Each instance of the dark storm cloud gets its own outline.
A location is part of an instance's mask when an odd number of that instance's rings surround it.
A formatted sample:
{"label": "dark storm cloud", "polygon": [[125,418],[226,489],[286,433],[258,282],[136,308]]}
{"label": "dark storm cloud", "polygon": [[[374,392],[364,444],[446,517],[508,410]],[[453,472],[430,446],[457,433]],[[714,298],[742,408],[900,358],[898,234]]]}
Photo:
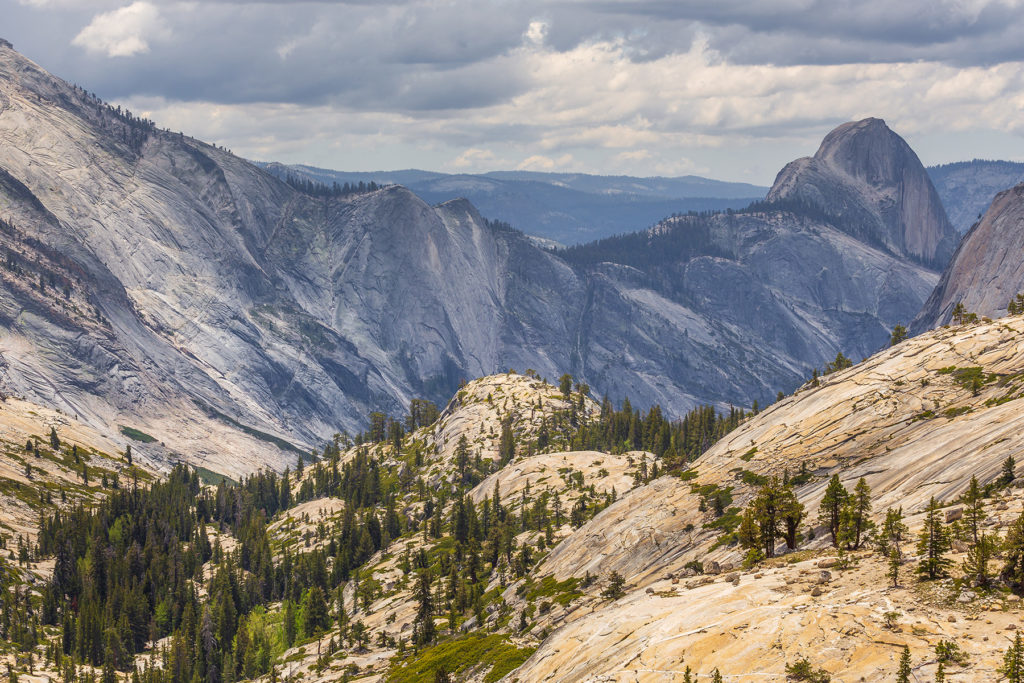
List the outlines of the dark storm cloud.
{"label": "dark storm cloud", "polygon": [[[18,47],[54,71],[88,84],[108,99],[155,95],[173,99],[224,102],[286,102],[310,105],[342,101],[355,108],[399,110],[478,107],[513,96],[523,88],[520,76],[502,65],[500,57],[520,44],[530,17],[510,11],[494,12],[489,3],[471,3],[464,6],[431,7],[423,3],[229,3],[155,3],[164,39],[148,38],[146,50],[123,57],[85,48],[89,40],[67,47],[96,15],[80,9],[14,6],[18,22],[13,31],[4,30]],[[57,23],[35,40],[43,15]]]}
{"label": "dark storm cloud", "polygon": [[70,41],[101,15],[130,3],[34,0],[32,7],[3,0],[16,45],[24,38],[29,54],[112,99],[152,94],[173,99],[224,102],[288,102],[308,105],[341,102],[354,108],[413,112],[422,109],[482,107],[511,99],[526,87],[522,73],[500,59],[516,49],[533,19],[546,22],[548,46],[564,52],[591,41],[618,40],[630,60],[644,61],[689,51],[698,37],[726,60],[738,63],[790,65],[931,60],[970,66],[1024,58],[1022,10],[1013,3],[938,3],[931,0],[842,0],[719,1],[655,0],[586,2],[529,0],[349,2],[153,2],[164,38],[143,36],[148,50],[121,57],[82,48],[89,40]]}
{"label": "dark storm cloud", "polygon": [[[908,132],[986,130],[1013,137],[1024,129],[1024,9],[1020,0],[716,0],[357,0],[349,2],[218,0],[0,0],[0,34],[47,69],[169,126],[220,142],[252,156],[368,168],[387,165],[471,168],[514,166],[594,170],[668,174],[694,171],[692,158],[725,159],[743,174],[772,172],[789,157],[794,140],[811,151],[828,127],[850,118],[875,114],[896,122]],[[710,151],[745,144],[752,158]]]}

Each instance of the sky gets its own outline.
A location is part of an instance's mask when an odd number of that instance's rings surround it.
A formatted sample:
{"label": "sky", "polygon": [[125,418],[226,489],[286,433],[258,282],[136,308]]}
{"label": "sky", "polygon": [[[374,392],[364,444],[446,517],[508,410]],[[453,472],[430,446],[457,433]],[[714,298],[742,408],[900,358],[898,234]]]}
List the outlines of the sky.
{"label": "sky", "polygon": [[828,130],[845,121],[877,115],[909,141],[926,165],[976,158],[1024,159],[1024,0],[354,0],[348,1],[0,0],[0,35],[46,69],[167,128],[220,144],[247,158],[357,171],[417,168],[455,173],[513,169],[640,175],[696,175],[769,185],[786,161],[813,153]]}

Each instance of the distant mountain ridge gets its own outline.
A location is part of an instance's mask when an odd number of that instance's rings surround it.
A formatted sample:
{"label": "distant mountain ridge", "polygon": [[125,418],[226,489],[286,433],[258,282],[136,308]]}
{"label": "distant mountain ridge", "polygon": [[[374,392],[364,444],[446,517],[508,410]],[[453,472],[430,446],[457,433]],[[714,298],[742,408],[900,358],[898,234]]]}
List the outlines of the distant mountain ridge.
{"label": "distant mountain ridge", "polygon": [[[0,270],[0,390],[67,411],[114,434],[125,424],[153,436],[166,458],[178,453],[226,473],[294,462],[294,453],[276,448],[277,438],[304,450],[341,430],[361,430],[371,409],[403,414],[413,396],[445,401],[463,380],[513,368],[556,378],[567,371],[599,393],[630,397],[636,407],[660,403],[667,416],[678,416],[696,404],[749,405],[793,388],[839,352],[864,357],[885,343],[892,326],[915,315],[939,275],[894,248],[884,248],[843,229],[843,215],[766,202],[748,211],[665,218],[646,231],[563,252],[547,251],[522,234],[485,220],[471,202],[457,199],[432,206],[401,186],[340,197],[303,192],[226,151],[139,120],[50,75],[10,48],[0,48],[0,216],[14,227],[0,235],[7,267]],[[902,193],[904,175],[884,191]]]}
{"label": "distant mountain ridge", "polygon": [[[432,204],[466,196],[489,218],[506,221],[529,233],[569,245],[642,229],[667,215],[679,212],[739,209],[764,198],[770,188],[742,183],[710,180],[696,176],[669,178],[513,171],[497,171],[480,174],[448,174],[410,169],[372,172],[340,172],[300,164],[286,165],[273,162],[256,163],[281,178],[290,175],[329,185],[335,182],[393,184],[405,185]],[[926,167],[928,173],[953,228],[962,235],[980,218],[996,194],[1024,180],[1024,163],[978,159]],[[515,181],[509,187],[492,181]]]}
{"label": "distant mountain ridge", "polygon": [[764,197],[767,188],[747,184],[712,180],[695,176],[638,178],[623,176],[602,176],[583,174],[502,171],[479,174],[447,174],[415,170],[383,172],[342,172],[308,166],[259,162],[259,166],[280,178],[294,177],[328,185],[368,183],[404,185],[430,204],[438,204],[456,198],[467,198],[488,218],[504,221],[529,234],[567,245],[578,244],[613,235],[645,229],[668,215],[678,213],[716,211],[742,208]]}
{"label": "distant mountain ridge", "polygon": [[951,222],[960,234],[965,234],[989,207],[995,195],[1024,181],[1024,163],[1017,162],[975,159],[971,161],[958,162],[929,167],[928,172],[941,198]]}

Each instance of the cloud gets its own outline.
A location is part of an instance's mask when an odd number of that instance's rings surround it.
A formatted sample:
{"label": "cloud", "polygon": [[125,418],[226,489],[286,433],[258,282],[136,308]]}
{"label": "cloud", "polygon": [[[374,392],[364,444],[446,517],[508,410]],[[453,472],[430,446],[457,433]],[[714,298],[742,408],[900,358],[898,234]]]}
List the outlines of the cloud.
{"label": "cloud", "polygon": [[548,31],[548,27],[547,23],[541,20],[535,20],[530,22],[523,37],[526,42],[533,45],[542,45],[546,36]]}
{"label": "cloud", "polygon": [[447,167],[457,170],[475,169],[485,165],[493,165],[497,158],[493,152],[489,150],[478,148],[471,148],[465,150],[449,163]]}
{"label": "cloud", "polygon": [[73,40],[73,44],[93,53],[104,53],[109,57],[128,57],[150,51],[150,41],[168,39],[169,33],[162,20],[159,9],[154,4],[140,0],[122,8],[96,15],[92,20]]}
{"label": "cloud", "polygon": [[227,145],[242,154],[354,169],[419,166],[460,170],[525,167],[644,173],[720,169],[717,174],[756,173],[767,183],[785,160],[812,152],[826,130],[845,120],[870,115],[882,116],[902,134],[924,138],[951,131],[1003,136],[1020,135],[1024,114],[1024,12],[1020,0],[758,0],[504,0],[498,13],[492,4],[457,0],[259,2],[244,0],[202,2],[107,0],[0,0],[0,8],[21,49],[55,73],[132,108],[143,107],[158,123]]}
{"label": "cloud", "polygon": [[568,170],[571,166],[573,162],[573,156],[570,154],[564,154],[556,159],[541,155],[532,155],[520,162],[515,166],[516,170],[550,171],[557,170]]}

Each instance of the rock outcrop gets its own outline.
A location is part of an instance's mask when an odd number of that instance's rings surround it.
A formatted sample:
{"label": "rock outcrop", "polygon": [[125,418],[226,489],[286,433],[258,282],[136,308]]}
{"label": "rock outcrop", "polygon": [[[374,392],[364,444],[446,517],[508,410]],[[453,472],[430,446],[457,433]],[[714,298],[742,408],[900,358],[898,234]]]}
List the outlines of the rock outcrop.
{"label": "rock outcrop", "polygon": [[935,268],[943,268],[956,246],[957,236],[925,169],[912,149],[880,119],[870,118],[844,124],[829,133],[814,156],[799,159],[789,164],[781,171],[767,197],[768,202],[787,202],[806,205],[820,211],[839,227],[855,237]]}
{"label": "rock outcrop", "polygon": [[1024,291],[1024,261],[1020,258],[1024,250],[1024,183],[998,194],[982,218],[964,238],[938,284],[912,325],[912,331],[917,332],[950,322],[954,307],[961,302],[968,311],[983,316],[997,317],[1006,313],[1009,302]]}
{"label": "rock outcrop", "polygon": [[[913,534],[921,527],[924,507],[933,495],[942,505],[956,501],[974,475],[983,485],[997,479],[1006,456],[1018,456],[1024,446],[1024,341],[1024,316],[1015,316],[984,324],[935,330],[905,342],[786,398],[734,430],[698,459],[684,477],[667,476],[632,490],[558,545],[534,572],[554,580],[621,573],[630,589],[621,599],[603,602],[566,614],[532,657],[506,680],[660,680],[666,675],[680,676],[687,665],[704,674],[717,667],[727,676],[784,676],[786,665],[804,657],[843,680],[890,680],[903,645],[910,647],[915,662],[933,672],[932,649],[939,638],[954,641],[969,654],[972,676],[992,681],[1006,642],[992,636],[1018,627],[1004,592],[975,605],[976,594],[962,594],[953,579],[917,586],[908,561],[898,589],[892,589],[884,557],[855,552],[855,569],[843,569],[833,557],[809,559],[828,550],[828,534],[813,521],[825,487],[833,473],[850,489],[863,476],[872,490],[873,516],[880,520],[887,508],[902,508]],[[760,477],[779,476],[787,470],[793,477],[815,540],[804,540],[799,551],[753,571],[736,572],[743,551],[735,545],[715,543],[730,530],[729,521],[750,498]],[[1005,531],[1021,514],[1020,497],[1011,489],[986,502],[989,529]],[[700,500],[711,492],[728,490],[731,508],[718,520]],[[686,579],[695,563],[702,563],[706,575]],[[994,612],[982,622],[972,615],[980,608]],[[968,380],[980,376],[981,388]]]}
{"label": "rock outcrop", "polygon": [[[666,476],[626,495],[553,551],[541,570],[563,578],[589,571],[594,575],[614,570],[641,584],[668,571],[676,571],[690,560],[740,561],[738,549],[709,549],[721,532],[710,513],[700,510],[700,485],[731,489],[732,505],[741,506],[754,491],[757,477],[804,471],[811,473],[796,491],[809,510],[815,510],[830,476],[837,472],[849,488],[863,475],[874,492],[876,509],[902,505],[908,512],[920,510],[931,496],[950,501],[964,489],[973,474],[984,484],[998,476],[1003,459],[1024,449],[1024,413],[1020,409],[1024,388],[1024,319],[1018,315],[986,324],[936,330],[906,341],[851,368],[826,376],[818,387],[809,386],[775,404],[720,440],[693,465],[694,475],[689,482]],[[983,382],[975,396],[968,380],[977,374]]]}

